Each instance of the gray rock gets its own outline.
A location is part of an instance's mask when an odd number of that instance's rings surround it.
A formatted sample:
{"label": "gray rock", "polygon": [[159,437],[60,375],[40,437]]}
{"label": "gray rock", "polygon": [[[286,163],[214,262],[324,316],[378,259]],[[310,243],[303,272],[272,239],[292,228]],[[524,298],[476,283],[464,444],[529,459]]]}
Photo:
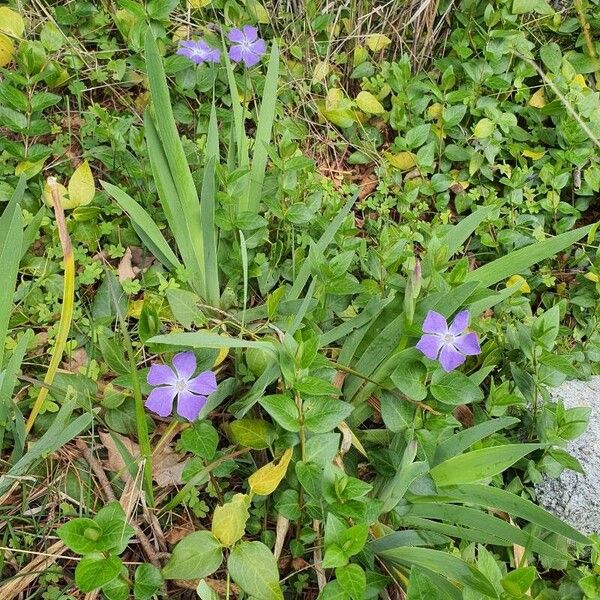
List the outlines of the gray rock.
{"label": "gray rock", "polygon": [[596,376],[587,381],[568,381],[550,391],[553,397],[562,399],[565,408],[590,407],[591,413],[588,428],[579,438],[568,443],[567,451],[579,460],[585,472],[585,476],[570,470],[565,470],[558,479],[547,479],[536,487],[539,503],[551,512],[585,534],[600,532],[600,376]]}

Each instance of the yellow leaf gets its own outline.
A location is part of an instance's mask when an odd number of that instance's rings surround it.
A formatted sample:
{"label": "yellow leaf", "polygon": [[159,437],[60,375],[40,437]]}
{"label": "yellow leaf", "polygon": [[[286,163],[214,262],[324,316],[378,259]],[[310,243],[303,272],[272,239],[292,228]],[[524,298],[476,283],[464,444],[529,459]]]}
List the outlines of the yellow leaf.
{"label": "yellow leaf", "polygon": [[22,161],[17,164],[15,168],[15,175],[19,176],[23,173],[27,179],[29,179],[40,172],[44,165],[45,159],[43,159],[35,162],[27,161]]}
{"label": "yellow leaf", "polygon": [[512,287],[519,286],[519,291],[523,293],[528,293],[531,291],[530,287],[525,279],[520,275],[513,275],[507,280],[506,285],[508,287]]}
{"label": "yellow leaf", "polygon": [[373,34],[368,36],[366,41],[367,45],[372,52],[377,52],[385,48],[391,44],[391,39],[383,34]]}
{"label": "yellow leaf", "polygon": [[538,160],[544,156],[546,152],[545,150],[538,151],[529,149],[525,149],[521,154],[525,157],[531,158],[535,160]]}
{"label": "yellow leaf", "polygon": [[315,67],[313,72],[312,83],[317,83],[323,81],[326,77],[329,72],[329,65],[327,61],[319,61]]}
{"label": "yellow leaf", "polygon": [[584,274],[584,276],[585,278],[595,283],[598,283],[600,280],[599,276],[596,274],[592,272],[588,272]]}
{"label": "yellow leaf", "polygon": [[428,116],[433,119],[438,119],[442,116],[443,112],[443,105],[440,103],[435,103],[428,107],[427,112]]}
{"label": "yellow leaf", "polygon": [[21,37],[25,28],[25,24],[22,17],[16,12],[5,6],[0,6],[0,31],[17,37]]}
{"label": "yellow leaf", "polygon": [[[71,209],[76,207],[76,204],[72,204],[69,198],[67,189],[61,184],[57,184],[59,192],[59,198],[63,209]],[[42,197],[43,201],[49,206],[52,207],[53,205],[52,197],[49,185],[46,183],[43,188]]]}
{"label": "yellow leaf", "polygon": [[546,101],[543,88],[539,88],[530,98],[528,104],[535,108],[542,108],[546,105]]}
{"label": "yellow leaf", "polygon": [[253,493],[260,495],[269,495],[274,491],[285,476],[288,466],[292,456],[292,449],[290,448],[285,451],[278,464],[274,462],[269,463],[258,470],[249,477],[248,482]]}
{"label": "yellow leaf", "polygon": [[574,75],[570,83],[574,83],[583,88],[587,88],[588,87],[585,79],[583,75],[581,74],[578,74]]}
{"label": "yellow leaf", "polygon": [[191,8],[198,9],[202,8],[211,4],[212,0],[188,0],[188,2]]}
{"label": "yellow leaf", "polygon": [[128,307],[127,314],[128,317],[132,317],[136,319],[140,318],[144,303],[144,298],[140,299],[129,301]]}
{"label": "yellow leaf", "polygon": [[215,367],[222,363],[228,355],[229,351],[229,349],[225,347],[219,349],[219,353],[213,365],[213,367]]}
{"label": "yellow leaf", "polygon": [[386,152],[386,157],[389,163],[395,168],[401,171],[406,171],[416,166],[415,156],[410,152],[406,151],[402,151],[394,155]]}
{"label": "yellow leaf", "polygon": [[10,38],[5,35],[0,34],[0,67],[3,67],[10,63],[15,53],[15,48]]}
{"label": "yellow leaf", "polygon": [[94,179],[88,162],[84,161],[79,166],[72,175],[68,185],[69,197],[70,202],[77,206],[83,206],[89,204],[94,197],[95,193]]}
{"label": "yellow leaf", "polygon": [[356,99],[356,103],[359,108],[364,112],[368,114],[380,114],[384,112],[384,108],[374,95],[367,91],[361,91],[358,95]]}
{"label": "yellow leaf", "polygon": [[473,133],[474,137],[481,139],[489,137],[493,132],[495,128],[494,123],[490,119],[486,118],[481,118],[475,126]]}
{"label": "yellow leaf", "polygon": [[249,509],[250,499],[248,495],[238,493],[233,496],[230,502],[215,508],[213,515],[211,532],[220,541],[223,546],[229,547],[241,539],[245,532],[245,526],[249,516]]}
{"label": "yellow leaf", "polygon": [[246,0],[248,11],[259,23],[264,24],[270,24],[270,19],[269,14],[262,4],[259,0]]}

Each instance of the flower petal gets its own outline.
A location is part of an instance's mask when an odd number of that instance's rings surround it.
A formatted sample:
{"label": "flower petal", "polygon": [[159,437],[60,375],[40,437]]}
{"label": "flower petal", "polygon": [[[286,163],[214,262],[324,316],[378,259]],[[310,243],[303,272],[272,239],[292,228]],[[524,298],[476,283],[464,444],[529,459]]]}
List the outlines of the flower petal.
{"label": "flower petal", "polygon": [[177,414],[190,421],[193,421],[197,419],[200,412],[206,403],[207,402],[207,398],[203,396],[194,394],[188,391],[184,391],[179,394],[177,402]]}
{"label": "flower petal", "polygon": [[472,355],[477,355],[481,353],[481,350],[477,334],[473,332],[471,332],[461,335],[455,337],[453,344],[460,352],[467,356]]}
{"label": "flower petal", "polygon": [[230,48],[228,55],[230,59],[234,62],[239,62],[243,60],[245,55],[241,45],[235,45]]}
{"label": "flower petal", "polygon": [[245,25],[243,28],[243,33],[245,40],[243,41],[251,42],[255,42],[253,41],[257,40],[258,34],[258,30],[256,27],[249,25]]}
{"label": "flower petal", "polygon": [[170,366],[162,364],[152,364],[147,376],[147,383],[152,386],[163,385],[174,385],[177,378]]}
{"label": "flower petal", "polygon": [[243,31],[237,28],[234,28],[229,31],[228,35],[228,39],[232,42],[237,43],[241,43],[245,41],[246,41],[245,35],[244,35]]}
{"label": "flower petal", "polygon": [[443,345],[443,341],[441,337],[437,335],[425,334],[421,338],[417,344],[416,343],[416,348],[422,352],[425,356],[433,360],[437,358],[440,351]]}
{"label": "flower petal", "polygon": [[197,365],[196,358],[193,352],[188,351],[186,352],[182,352],[175,355],[172,362],[180,379],[189,380],[196,369]]}
{"label": "flower petal", "polygon": [[439,361],[444,371],[449,372],[453,370],[465,362],[465,356],[462,354],[451,345],[446,343],[442,349],[439,356]]}
{"label": "flower petal", "polygon": [[456,314],[456,315],[449,329],[449,332],[456,336],[460,334],[466,329],[469,324],[470,318],[470,314],[468,310],[464,310]]}
{"label": "flower petal", "polygon": [[243,61],[246,67],[248,68],[252,67],[257,64],[260,60],[261,56],[252,52],[248,50],[243,53]]}
{"label": "flower petal", "polygon": [[195,378],[188,381],[187,388],[190,391],[197,394],[208,396],[214,392],[217,388],[216,375],[211,371],[206,371],[201,373]]}
{"label": "flower petal", "polygon": [[221,59],[221,55],[220,50],[210,47],[207,49],[206,61],[215,63],[219,63]]}
{"label": "flower petal", "polygon": [[175,388],[171,386],[167,387],[160,387],[154,388],[148,397],[145,403],[145,407],[163,417],[167,417],[172,413],[173,401],[177,392]]}
{"label": "flower petal", "polygon": [[448,332],[448,328],[446,319],[439,313],[433,310],[429,310],[425,319],[423,323],[422,329],[424,333],[431,333],[440,335],[444,335]]}

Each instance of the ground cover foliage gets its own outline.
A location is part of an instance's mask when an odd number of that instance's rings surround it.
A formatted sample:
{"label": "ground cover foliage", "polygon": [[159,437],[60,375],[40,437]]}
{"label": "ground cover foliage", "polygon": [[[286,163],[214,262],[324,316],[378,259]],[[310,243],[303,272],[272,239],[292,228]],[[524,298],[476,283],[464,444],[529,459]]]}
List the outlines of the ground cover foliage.
{"label": "ground cover foliage", "polygon": [[534,484],[581,465],[564,448],[587,427],[588,411],[550,402],[548,389],[570,378],[586,378],[600,371],[599,276],[596,194],[600,191],[600,68],[594,36],[600,27],[600,9],[593,1],[562,5],[535,0],[398,3],[234,0],[53,2],[37,0],[0,5],[0,379],[0,598],[176,598],[466,599],[592,599],[600,597],[597,536],[582,534],[537,506]]}

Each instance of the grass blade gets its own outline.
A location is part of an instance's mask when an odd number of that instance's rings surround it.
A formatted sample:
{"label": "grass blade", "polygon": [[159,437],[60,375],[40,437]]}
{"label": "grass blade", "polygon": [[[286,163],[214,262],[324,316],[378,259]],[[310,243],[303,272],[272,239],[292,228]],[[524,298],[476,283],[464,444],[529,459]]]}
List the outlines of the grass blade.
{"label": "grass blade", "polygon": [[277,44],[273,40],[265,82],[253,150],[253,154],[248,191],[248,195],[244,201],[244,205],[240,206],[241,211],[248,210],[252,212],[258,211],[260,203],[268,156],[268,148],[271,142],[271,137],[277,99],[277,93],[279,70],[279,52]]}
{"label": "grass blade", "polygon": [[480,208],[460,221],[460,222],[452,227],[441,240],[442,244],[448,248],[448,256],[454,255],[461,247],[464,243],[473,233],[478,226],[484,221],[494,208],[493,206],[486,206]]}
{"label": "grass blade", "polygon": [[119,188],[107,182],[100,181],[101,185],[107,192],[129,216],[134,224],[137,225],[136,231],[139,230],[141,239],[152,253],[163,265],[169,269],[175,269],[182,266],[180,262],[169,246],[158,227],[147,212],[132,198]]}

